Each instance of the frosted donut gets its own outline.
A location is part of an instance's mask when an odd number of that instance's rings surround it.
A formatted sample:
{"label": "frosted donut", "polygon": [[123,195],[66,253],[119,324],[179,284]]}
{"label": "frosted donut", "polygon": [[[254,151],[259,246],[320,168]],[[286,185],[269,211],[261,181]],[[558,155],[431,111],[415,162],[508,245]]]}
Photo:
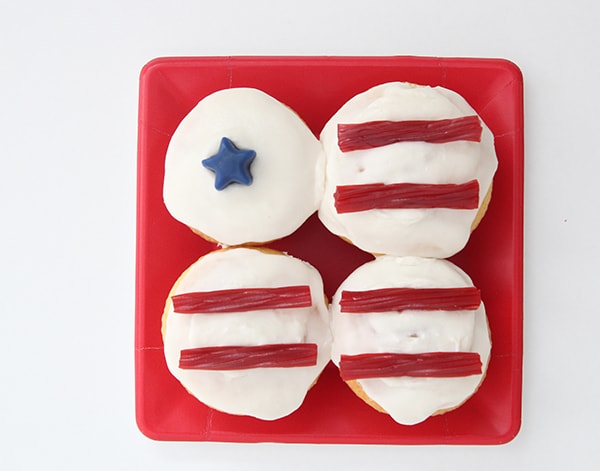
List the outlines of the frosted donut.
{"label": "frosted donut", "polygon": [[293,233],[318,208],[323,188],[323,158],[320,143],[294,111],[264,92],[248,88],[233,88],[216,92],[201,100],[180,123],[170,141],[166,155],[163,194],[165,205],[172,216],[206,238],[227,246],[267,242]]}
{"label": "frosted donut", "polygon": [[265,420],[273,420],[288,415],[300,407],[308,391],[330,359],[331,339],[327,307],[321,278],[317,270],[305,262],[279,252],[247,248],[231,248],[209,253],[190,266],[175,283],[167,300],[163,320],[164,353],[169,370],[194,397],[211,408],[234,415],[246,415]]}
{"label": "frosted donut", "polygon": [[364,250],[375,254],[408,255],[441,258],[449,257],[463,248],[486,208],[491,194],[492,179],[497,166],[493,135],[465,100],[456,93],[444,88],[394,82],[377,86],[357,95],[344,104],[325,126],[320,137],[326,156],[326,186],[319,212],[320,219],[329,230]]}
{"label": "frosted donut", "polygon": [[333,343],[332,348],[332,360],[340,369],[340,375],[358,396],[374,408],[389,415],[400,424],[411,425],[421,422],[430,416],[455,409],[475,393],[484,377],[490,353],[491,345],[485,309],[478,292],[468,276],[451,262],[428,258],[381,256],[355,270],[340,286],[331,303]]}

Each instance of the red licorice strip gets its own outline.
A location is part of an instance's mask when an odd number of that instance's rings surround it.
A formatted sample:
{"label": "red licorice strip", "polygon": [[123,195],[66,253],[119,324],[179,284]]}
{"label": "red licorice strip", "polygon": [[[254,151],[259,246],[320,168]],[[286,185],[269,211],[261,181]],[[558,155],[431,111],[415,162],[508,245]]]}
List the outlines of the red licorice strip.
{"label": "red licorice strip", "polygon": [[176,295],[172,297],[175,312],[184,314],[242,312],[255,310],[278,309],[311,307],[312,303],[309,286],[300,285],[275,288],[246,288],[200,292],[195,292]]}
{"label": "red licorice strip", "polygon": [[394,377],[434,377],[438,378],[459,377],[481,374],[482,370],[482,364],[479,354],[472,352],[430,352],[417,354],[387,353],[371,353],[355,355],[342,355],[340,362],[340,374],[344,381],[359,379]]}
{"label": "red licorice strip", "polygon": [[340,302],[341,312],[350,313],[360,313],[413,310],[443,310],[447,311],[474,310],[478,308],[481,302],[480,290],[474,287],[461,287],[457,288],[387,288],[364,291],[342,291]]}
{"label": "red licorice strip", "polygon": [[367,149],[384,146],[400,142],[413,141],[419,141],[433,143],[444,143],[461,140],[478,142],[481,138],[482,128],[478,117],[474,115],[452,119],[430,120],[396,121],[376,121],[353,124],[338,124],[338,144],[342,152]]}
{"label": "red licorice strip", "polygon": [[317,361],[317,344],[298,343],[300,344],[277,344],[253,346],[225,346],[205,347],[181,350],[180,355],[179,368],[183,369],[206,370],[237,370],[255,368],[298,367],[315,365]]}
{"label": "red licorice strip", "polygon": [[389,184],[377,183],[369,184],[337,186],[334,195],[336,209],[339,214],[364,211],[375,209],[419,209],[436,208],[459,209],[477,209],[479,202],[479,185],[476,179],[465,183],[457,184],[425,184],[407,183]]}

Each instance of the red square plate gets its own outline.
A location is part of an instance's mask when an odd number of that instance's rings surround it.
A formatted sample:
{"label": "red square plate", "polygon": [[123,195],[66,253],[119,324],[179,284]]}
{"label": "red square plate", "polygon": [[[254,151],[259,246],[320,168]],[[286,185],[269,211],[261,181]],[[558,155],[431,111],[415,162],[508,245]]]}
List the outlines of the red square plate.
{"label": "red square plate", "polygon": [[[136,315],[135,357],[137,422],[142,432],[153,439],[210,441],[387,444],[498,444],[510,441],[520,429],[522,373],[523,132],[523,85],[521,71],[509,61],[494,59],[428,58],[410,57],[215,57],[211,58],[167,58],[152,60],[141,72],[139,114]],[[200,256],[217,248],[194,234],[170,216],[162,202],[164,159],[169,140],[180,121],[202,98],[219,89],[241,86],[259,88],[295,109],[317,136],[330,116],[351,97],[375,85],[390,81],[403,81],[447,87],[465,96],[495,134],[499,166],[494,183],[494,195],[487,214],[465,249],[452,259],[465,270],[482,292],[489,319],[493,345],[487,377],[476,394],[459,409],[412,426],[402,426],[361,402],[340,379],[334,365],[329,364],[299,410],[280,420],[269,422],[219,413],[198,402],[169,374],[164,360],[160,318],[170,287],[183,270]],[[339,284],[353,269],[372,258],[329,233],[313,215],[295,234],[269,245],[311,262],[322,274],[327,294],[331,297]]]}

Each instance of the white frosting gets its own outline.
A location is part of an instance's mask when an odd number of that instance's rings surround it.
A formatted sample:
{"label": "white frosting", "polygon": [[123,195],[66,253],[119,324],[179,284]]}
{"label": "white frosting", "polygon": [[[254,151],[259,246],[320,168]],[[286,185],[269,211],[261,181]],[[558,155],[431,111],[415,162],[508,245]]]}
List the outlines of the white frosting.
{"label": "white frosting", "polygon": [[[471,280],[464,272],[449,261],[415,257],[380,256],[355,270],[340,286],[331,303],[333,341],[332,348],[332,360],[338,366],[341,354],[355,355],[365,353],[478,352],[485,372],[491,347],[485,310],[483,302],[476,311],[416,311],[364,313],[341,313],[339,303],[342,290],[359,291],[396,287],[423,288],[444,288],[473,286]],[[367,395],[387,411],[399,423],[409,425],[421,422],[437,411],[457,407],[474,393],[483,378],[482,374],[456,378],[413,378],[409,377],[361,379],[357,380]]]}
{"label": "white frosting", "polygon": [[[233,88],[219,91],[205,98],[182,120],[171,139],[166,156],[163,194],[165,205],[174,218],[195,229],[224,245],[238,245],[251,242],[265,242],[283,237],[293,232],[318,208],[323,190],[323,157],[320,143],[300,118],[288,107],[261,91],[247,88]],[[254,150],[257,154],[251,166],[253,181],[249,186],[233,183],[220,192],[214,188],[215,174],[201,164],[203,160],[217,153],[222,137],[228,137],[240,149]]]}
{"label": "white frosting", "polygon": [[[254,249],[236,248],[210,253],[199,259],[180,277],[172,294],[252,287],[276,287],[309,285],[313,304],[309,308],[275,309],[237,313],[203,314],[175,314],[170,297],[167,306],[166,330],[164,336],[164,351],[169,370],[194,396],[210,407],[236,415],[248,415],[269,421],[288,415],[300,406],[308,390],[329,361],[331,339],[328,315],[321,278],[316,269],[304,262],[287,255],[267,253]],[[318,357],[316,366],[304,367],[260,368],[230,371],[183,370],[178,367],[181,349],[228,345],[261,345],[274,343],[317,343]]]}
{"label": "white frosting", "polygon": [[440,184],[445,183],[463,183],[477,178],[480,188],[479,205],[488,190],[497,166],[493,136],[484,123],[481,142],[458,141],[441,144],[421,142],[403,142],[376,148],[342,153],[337,143],[337,124],[384,120],[433,120],[454,118],[476,114],[463,98],[454,92],[440,87],[434,88],[395,82],[377,86],[350,99],[328,122],[321,133],[321,139],[326,155],[326,183],[323,201],[319,210],[319,218],[329,230],[351,241],[361,249],[373,253],[446,258],[461,250],[467,242],[477,210],[433,209],[398,209],[376,210],[337,214],[333,196],[338,185],[377,183],[389,184],[402,182]]}

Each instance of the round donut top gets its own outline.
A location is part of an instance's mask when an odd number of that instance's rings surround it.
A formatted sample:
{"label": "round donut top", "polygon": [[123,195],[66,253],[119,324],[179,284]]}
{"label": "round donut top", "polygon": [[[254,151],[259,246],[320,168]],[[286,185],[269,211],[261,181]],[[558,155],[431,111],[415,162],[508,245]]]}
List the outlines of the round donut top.
{"label": "round donut top", "polygon": [[[318,216],[329,230],[349,240],[365,251],[377,254],[406,255],[446,258],[462,249],[470,236],[470,229],[479,208],[491,184],[497,165],[492,132],[479,120],[479,137],[453,138],[449,141],[426,142],[428,130],[420,134],[418,125],[428,122],[451,129],[477,121],[476,113],[460,95],[444,88],[393,82],[377,86],[357,95],[344,104],[325,126],[320,137],[326,156],[326,186]],[[338,209],[342,192],[339,188],[355,187],[368,188],[374,184],[406,191],[402,185],[409,184],[410,198],[421,193],[422,202],[404,207],[376,207],[347,212]],[[341,151],[338,133],[340,126],[355,125],[356,133],[375,133],[375,139],[384,143],[372,147]],[[450,207],[431,192],[456,188],[470,192],[471,202],[460,208]],[[406,127],[410,124],[413,133],[401,140],[385,140],[391,132],[409,132],[402,128],[368,129],[368,124],[383,122]],[[370,194],[363,200],[372,205],[375,197]],[[405,198],[404,192],[395,198]]]}
{"label": "round donut top", "polygon": [[[327,308],[320,274],[311,265],[287,255],[248,248],[232,248],[209,253],[190,266],[174,285],[165,309],[164,338],[165,357],[170,371],[198,399],[212,408],[233,414],[254,416],[266,420],[272,420],[288,415],[301,405],[307,391],[330,359],[330,333]],[[306,366],[249,367],[247,361],[253,359],[243,349],[257,347],[288,352],[290,346],[297,348],[311,347],[316,350],[316,357]],[[181,367],[184,351],[203,351],[215,347],[233,347],[241,352],[242,363],[234,366],[211,365],[189,369]],[[203,293],[216,300],[216,310],[203,307],[187,310],[180,304],[178,296]],[[296,300],[285,299],[281,305],[264,295],[278,290],[308,292],[308,303],[300,293],[298,307],[294,307]],[[253,293],[250,300],[235,298],[240,291],[260,291],[258,305]],[[279,352],[274,361],[283,361]]]}
{"label": "round donut top", "polygon": [[[405,372],[406,376],[378,377],[377,368],[371,374],[356,378],[367,395],[388,412],[398,422],[406,425],[421,422],[437,411],[458,406],[475,391],[483,377],[490,353],[490,342],[484,305],[477,296],[470,278],[449,261],[415,257],[380,256],[355,270],[340,286],[331,303],[333,341],[332,348],[332,361],[341,368],[342,377],[345,377],[342,358],[371,354],[408,354],[412,357],[434,353],[469,355],[480,362],[480,372],[457,377],[419,377],[417,372]],[[412,299],[403,307],[377,307],[374,293],[385,292],[384,306],[390,303],[391,290],[398,294],[391,304],[401,306],[409,292]],[[348,299],[368,299],[367,304],[354,309]],[[444,298],[455,306],[450,308],[442,303]],[[424,292],[431,298],[418,296]],[[438,294],[433,298],[432,289]]]}
{"label": "round donut top", "polygon": [[236,245],[267,242],[293,233],[318,207],[323,189],[323,158],[320,143],[294,111],[262,91],[248,88],[232,88],[216,92],[201,100],[181,122],[172,137],[166,155],[163,194],[165,205],[174,218],[223,245]]}

